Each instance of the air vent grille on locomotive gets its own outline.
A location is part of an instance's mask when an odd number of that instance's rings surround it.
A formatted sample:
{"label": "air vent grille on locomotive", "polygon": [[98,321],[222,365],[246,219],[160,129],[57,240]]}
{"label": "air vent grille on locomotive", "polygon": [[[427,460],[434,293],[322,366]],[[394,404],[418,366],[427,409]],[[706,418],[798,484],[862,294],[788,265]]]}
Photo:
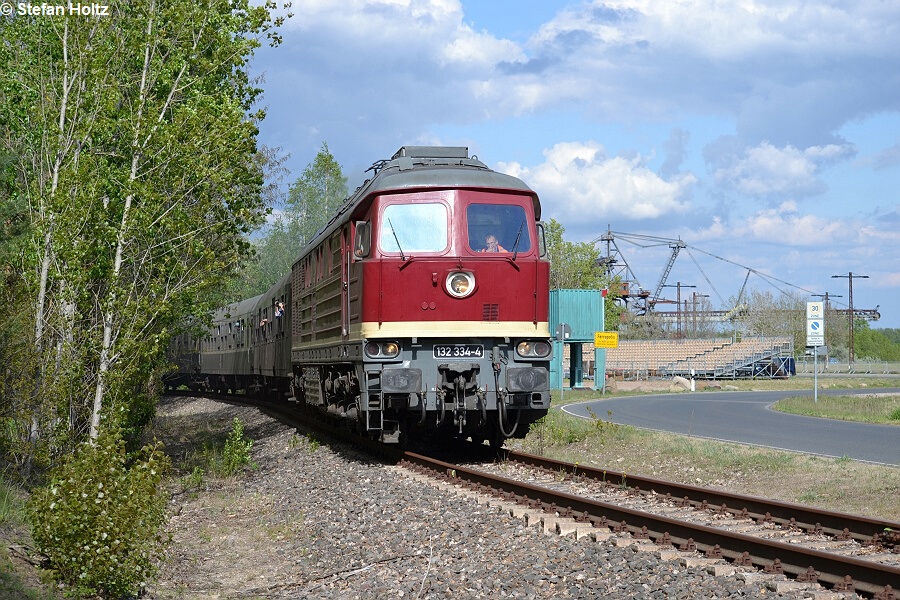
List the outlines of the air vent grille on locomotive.
{"label": "air vent grille on locomotive", "polygon": [[484,303],[483,306],[483,321],[499,321],[499,304],[493,303]]}

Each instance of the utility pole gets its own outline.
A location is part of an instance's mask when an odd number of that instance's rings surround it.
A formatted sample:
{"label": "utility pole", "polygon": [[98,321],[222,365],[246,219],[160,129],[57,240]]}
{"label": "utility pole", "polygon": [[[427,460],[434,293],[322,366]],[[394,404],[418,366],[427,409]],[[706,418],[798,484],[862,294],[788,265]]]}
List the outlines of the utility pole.
{"label": "utility pole", "polygon": [[[827,322],[827,318],[830,310],[829,298],[842,298],[842,295],[831,295],[827,291],[823,294],[810,294],[814,297],[819,297],[823,299],[824,303],[823,319]],[[826,369],[828,363],[830,351],[827,344],[827,339],[826,341],[826,349],[825,353]]]}
{"label": "utility pole", "polygon": [[849,363],[851,366],[854,361],[854,325],[855,317],[853,307],[853,278],[869,278],[869,276],[856,274],[849,272],[848,275],[835,275],[831,278],[847,278],[849,281],[849,335],[848,349]]}
{"label": "utility pole", "polygon": [[677,287],[677,301],[676,324],[676,336],[680,338],[682,333],[682,324],[681,313],[682,309],[681,300],[681,288],[696,288],[696,285],[691,285],[683,284],[679,281],[676,286],[666,285],[660,287]]}
{"label": "utility pole", "polygon": [[697,298],[709,298],[709,295],[692,292],[692,300],[693,304],[692,309],[692,336],[695,337],[697,336]]}

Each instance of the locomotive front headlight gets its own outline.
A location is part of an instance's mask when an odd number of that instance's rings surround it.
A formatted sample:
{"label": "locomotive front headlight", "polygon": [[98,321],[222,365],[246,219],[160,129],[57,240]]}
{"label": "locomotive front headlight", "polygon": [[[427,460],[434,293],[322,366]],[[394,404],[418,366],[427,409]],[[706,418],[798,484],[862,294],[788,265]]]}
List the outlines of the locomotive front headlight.
{"label": "locomotive front headlight", "polygon": [[365,352],[368,357],[381,359],[386,358],[394,358],[399,354],[400,350],[399,344],[395,342],[384,342],[368,341],[365,346]]}
{"label": "locomotive front headlight", "polygon": [[550,354],[551,348],[550,344],[544,341],[523,340],[517,344],[516,349],[519,356],[525,358],[545,358]]}
{"label": "locomotive front headlight", "polygon": [[474,274],[470,272],[460,271],[449,273],[446,280],[446,290],[452,296],[458,298],[463,298],[471,295],[475,288],[475,281]]}

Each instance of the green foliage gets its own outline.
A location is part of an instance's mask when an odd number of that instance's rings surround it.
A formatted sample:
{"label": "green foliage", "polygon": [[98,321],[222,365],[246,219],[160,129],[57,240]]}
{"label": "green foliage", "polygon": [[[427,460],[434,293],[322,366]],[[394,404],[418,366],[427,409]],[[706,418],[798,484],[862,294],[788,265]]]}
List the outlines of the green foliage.
{"label": "green foliage", "polygon": [[900,328],[879,328],[875,330],[879,332],[889,339],[891,343],[895,344],[900,345]]}
{"label": "green foliage", "polygon": [[288,443],[288,449],[291,450],[303,449],[313,454],[321,445],[319,441],[315,436],[311,434],[304,436],[300,436],[296,434],[293,434]]}
{"label": "green foliage", "polygon": [[[290,271],[301,251],[341,205],[348,194],[347,181],[340,166],[328,149],[327,143],[323,143],[313,162],[307,165],[302,174],[290,187],[283,211],[264,232],[263,237],[255,244],[256,256],[246,264],[232,288],[229,300],[248,298],[263,293],[281,277]],[[279,159],[274,159],[270,162],[275,168],[280,164]]]}
{"label": "green foliage", "polygon": [[[733,312],[735,324],[740,326],[745,334],[756,336],[793,336],[795,354],[802,355],[805,349],[806,333],[806,298],[795,294],[782,294],[775,296],[769,291],[749,289],[741,299],[740,307]],[[829,319],[833,319],[835,315],[826,311],[826,330],[829,336],[840,335],[829,323]],[[734,306],[737,298],[730,298],[729,305]],[[829,344],[834,342],[829,338]]]}
{"label": "green foliage", "polygon": [[327,143],[323,142],[322,146],[311,164],[307,166],[301,176],[290,188],[286,210],[289,219],[298,224],[302,242],[304,245],[310,242],[318,230],[322,228],[341,205],[348,194],[347,181],[339,164],[330,152]]}
{"label": "green foliage", "polygon": [[859,320],[854,325],[854,354],[859,359],[871,359],[892,362],[900,361],[900,343],[892,340],[884,331],[871,329],[865,321]]}
{"label": "green foliage", "polygon": [[[3,450],[24,476],[54,458],[66,455],[89,435],[97,436],[101,416],[126,427],[126,438],[134,440],[153,414],[155,374],[164,367],[168,340],[187,316],[202,318],[216,300],[215,296],[253,249],[246,236],[263,221],[267,208],[264,165],[257,147],[258,122],[265,115],[255,107],[261,92],[249,75],[249,60],[264,39],[278,41],[273,1],[257,6],[246,0],[197,4],[186,0],[110,2],[109,16],[98,19],[41,16],[0,19],[0,184],[0,267],[5,278],[0,286],[0,370],[4,402],[1,417],[14,419],[14,435],[2,438]],[[24,356],[25,365],[5,366],[10,356]]]}
{"label": "green foliage", "polygon": [[889,416],[889,420],[894,421],[900,421],[900,408],[897,408],[891,412]]}
{"label": "green foliage", "polygon": [[243,424],[239,418],[235,417],[232,423],[232,427],[224,446],[222,459],[222,473],[226,476],[230,476],[238,472],[246,465],[250,464],[251,457],[250,453],[253,443],[253,441],[245,437]]}
{"label": "green foliage", "polygon": [[115,428],[109,427],[91,444],[86,444],[62,464],[51,470],[48,485],[34,490],[28,506],[35,544],[46,556],[55,576],[79,594],[97,594],[109,598],[138,593],[140,589],[156,572],[155,563],[161,558],[166,538],[162,530],[166,520],[165,508],[168,499],[161,486],[170,462],[158,445],[145,446],[132,460],[126,455],[124,441]]}
{"label": "green foliage", "polygon": [[203,484],[204,475],[204,471],[200,466],[195,466],[191,472],[191,473],[181,478],[182,487],[186,490],[199,490]]}
{"label": "green foliage", "polygon": [[607,416],[608,420],[606,421],[599,417],[588,407],[587,410],[591,420],[591,422],[596,432],[602,436],[608,434],[616,434],[621,426],[613,422],[611,418],[612,416],[612,411],[607,411]]}
{"label": "green foliage", "polygon": [[541,442],[553,446],[562,446],[577,443],[585,440],[596,430],[593,423],[580,419],[573,418],[560,411],[550,411],[547,415],[540,419],[532,427],[532,435],[539,437]]}
{"label": "green foliage", "polygon": [[563,226],[553,218],[546,224],[545,233],[549,258],[551,263],[550,276],[550,289],[592,289],[599,290],[605,288],[609,290],[605,303],[605,326],[607,331],[616,331],[620,322],[620,317],[625,311],[624,305],[618,302],[619,278],[610,279],[607,274],[597,263],[601,253],[594,245],[584,242],[576,243],[564,241],[563,236],[565,231]]}

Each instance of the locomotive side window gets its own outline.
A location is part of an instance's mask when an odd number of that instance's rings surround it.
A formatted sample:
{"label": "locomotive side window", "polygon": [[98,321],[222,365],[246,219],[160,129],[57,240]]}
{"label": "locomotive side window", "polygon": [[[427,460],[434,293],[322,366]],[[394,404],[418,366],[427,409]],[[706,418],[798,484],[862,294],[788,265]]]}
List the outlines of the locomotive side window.
{"label": "locomotive side window", "polygon": [[361,259],[368,256],[370,249],[371,232],[369,223],[365,221],[357,221],[355,228],[354,259]]}
{"label": "locomotive side window", "polygon": [[379,246],[383,252],[394,253],[403,253],[440,252],[446,250],[448,243],[448,209],[443,203],[416,203],[414,204],[394,204],[386,206],[383,212],[380,225]]}
{"label": "locomotive side window", "polygon": [[528,217],[523,207],[509,204],[491,204],[473,203],[468,206],[466,211],[468,243],[471,250],[475,252],[516,252],[520,253],[529,252],[532,247]]}

